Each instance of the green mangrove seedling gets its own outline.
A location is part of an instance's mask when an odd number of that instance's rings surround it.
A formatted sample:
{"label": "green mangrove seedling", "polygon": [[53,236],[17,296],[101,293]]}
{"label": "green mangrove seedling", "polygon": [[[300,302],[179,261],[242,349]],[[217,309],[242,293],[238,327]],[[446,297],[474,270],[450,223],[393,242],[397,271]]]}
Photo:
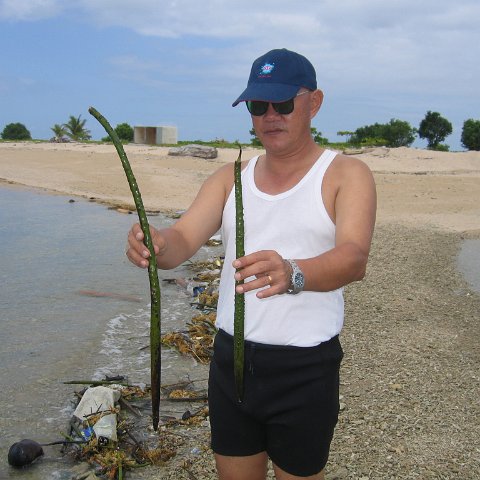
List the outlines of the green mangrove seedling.
{"label": "green mangrove seedling", "polygon": [[150,253],[148,269],[148,273],[150,285],[151,303],[150,338],[151,360],[151,383],[152,415],[153,427],[155,431],[158,429],[160,401],[161,369],[161,300],[156,258],[148,222],[139,188],[122,144],[118,136],[109,123],[95,108],[89,107],[89,113],[96,118],[106,131],[112,140],[119,156],[124,170],[133,196],[139,220],[144,236],[144,242]]}
{"label": "green mangrove seedling", "polygon": [[[244,294],[235,292],[234,319],[234,373],[237,396],[240,403],[243,399],[244,377],[244,330],[245,308],[245,299]],[[244,218],[242,192],[241,169],[241,160],[242,150],[240,145],[240,150],[234,166],[235,194],[236,224],[236,259],[245,256],[244,243]],[[243,284],[243,280],[236,281],[236,285]]]}

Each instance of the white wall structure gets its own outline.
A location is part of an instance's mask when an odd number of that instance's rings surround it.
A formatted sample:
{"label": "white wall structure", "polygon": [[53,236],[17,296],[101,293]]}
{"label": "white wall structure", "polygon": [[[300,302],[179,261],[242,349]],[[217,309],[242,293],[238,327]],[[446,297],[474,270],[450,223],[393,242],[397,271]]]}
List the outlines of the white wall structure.
{"label": "white wall structure", "polygon": [[148,144],[152,145],[157,144],[177,144],[178,138],[177,127],[173,126],[134,126],[134,143],[139,144]]}

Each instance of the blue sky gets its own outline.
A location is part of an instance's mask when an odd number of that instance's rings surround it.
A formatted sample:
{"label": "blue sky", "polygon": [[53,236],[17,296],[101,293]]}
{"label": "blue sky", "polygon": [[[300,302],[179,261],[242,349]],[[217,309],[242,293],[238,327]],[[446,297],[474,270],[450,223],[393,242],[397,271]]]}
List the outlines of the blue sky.
{"label": "blue sky", "polygon": [[[245,87],[252,61],[272,48],[288,48],[306,55],[316,67],[319,87],[325,92],[324,105],[312,124],[331,141],[340,140],[336,132],[397,118],[417,127],[428,110],[438,111],[453,124],[454,133],[445,140],[452,150],[461,150],[460,138],[463,122],[469,118],[480,119],[480,27],[480,2],[476,0],[314,0],[238,1],[212,0],[0,0],[0,129],[10,122],[24,122],[34,138],[48,139],[53,135],[50,129],[55,123],[65,123],[70,115],[85,117],[94,140],[105,136],[104,131],[88,113],[88,107],[92,105],[105,115],[112,125],[124,122],[134,125],[175,125],[181,140],[216,139],[248,141],[251,122],[243,103],[234,109],[230,105]],[[427,141],[417,140],[414,146],[425,147]]]}

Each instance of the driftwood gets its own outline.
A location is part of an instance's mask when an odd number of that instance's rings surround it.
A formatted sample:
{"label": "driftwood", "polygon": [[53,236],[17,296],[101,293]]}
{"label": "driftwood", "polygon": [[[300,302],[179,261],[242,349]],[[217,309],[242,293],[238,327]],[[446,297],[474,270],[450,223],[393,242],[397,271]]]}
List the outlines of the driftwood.
{"label": "driftwood", "polygon": [[63,384],[72,385],[83,385],[100,386],[107,385],[105,386],[112,385],[119,385],[131,387],[134,386],[122,381],[110,380],[97,381],[89,380],[74,380],[72,381],[67,381],[63,382]]}

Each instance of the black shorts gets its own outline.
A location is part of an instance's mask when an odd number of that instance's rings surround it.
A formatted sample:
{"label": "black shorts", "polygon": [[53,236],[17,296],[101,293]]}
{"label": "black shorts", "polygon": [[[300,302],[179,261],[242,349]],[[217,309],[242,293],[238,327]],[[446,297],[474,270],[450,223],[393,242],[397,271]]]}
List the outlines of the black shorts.
{"label": "black shorts", "polygon": [[316,474],[325,467],[339,411],[339,369],[343,354],[338,336],[315,347],[301,347],[268,345],[245,341],[244,399],[241,403],[237,399],[233,371],[233,337],[220,330],[216,336],[214,346],[214,355],[210,365],[209,396],[210,419],[212,434],[212,448],[215,453],[228,456],[248,456],[265,451],[276,465],[288,473],[298,476],[308,476]]}

